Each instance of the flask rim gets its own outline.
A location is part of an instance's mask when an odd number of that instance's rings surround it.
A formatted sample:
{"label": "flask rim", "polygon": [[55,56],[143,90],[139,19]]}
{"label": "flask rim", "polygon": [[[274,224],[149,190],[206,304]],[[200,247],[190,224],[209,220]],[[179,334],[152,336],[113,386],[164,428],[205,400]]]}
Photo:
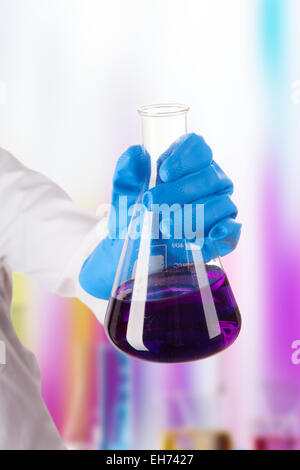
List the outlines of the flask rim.
{"label": "flask rim", "polygon": [[157,104],[141,106],[138,110],[139,115],[143,117],[163,117],[176,116],[182,114],[184,114],[188,112],[190,108],[186,105],[177,103],[160,103],[162,104]]}

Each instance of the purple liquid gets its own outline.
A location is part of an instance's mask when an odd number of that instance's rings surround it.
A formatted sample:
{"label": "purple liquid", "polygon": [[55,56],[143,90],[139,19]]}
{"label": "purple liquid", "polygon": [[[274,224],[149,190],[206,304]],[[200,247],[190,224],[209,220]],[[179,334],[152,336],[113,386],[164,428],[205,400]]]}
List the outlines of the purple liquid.
{"label": "purple liquid", "polygon": [[127,325],[130,311],[133,281],[129,281],[121,285],[116,292],[116,297],[111,298],[105,320],[106,331],[113,344],[123,352],[140,359],[157,362],[176,363],[197,360],[211,356],[229,347],[236,340],[241,328],[241,317],[225,273],[218,267],[206,266],[208,278],[219,323],[220,335],[210,338],[201,295],[199,289],[195,272],[193,266],[184,266],[179,268],[170,268],[160,273],[149,276],[147,301],[145,302],[144,317],[143,343],[149,351],[139,351],[133,348],[126,339]]}

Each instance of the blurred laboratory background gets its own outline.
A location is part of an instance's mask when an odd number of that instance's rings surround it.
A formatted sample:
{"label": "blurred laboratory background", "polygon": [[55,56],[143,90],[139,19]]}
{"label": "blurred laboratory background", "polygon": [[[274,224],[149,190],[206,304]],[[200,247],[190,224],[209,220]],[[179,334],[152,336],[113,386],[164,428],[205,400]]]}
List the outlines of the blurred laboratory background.
{"label": "blurred laboratory background", "polygon": [[49,176],[63,187],[77,203],[96,212],[99,203],[110,202],[111,180],[117,159],[128,146],[141,142],[140,122],[136,110],[140,105],[164,102],[181,102],[190,105],[189,130],[203,135],[214,151],[214,157],[235,183],[234,200],[239,208],[239,219],[243,225],[241,241],[235,252],[224,258],[224,264],[243,317],[242,334],[230,349],[212,358],[189,364],[174,365],[152,364],[129,358],[113,349],[93,314],[77,300],[67,300],[44,291],[31,280],[19,274],[14,277],[13,319],[19,338],[37,355],[42,374],[42,394],[65,443],[74,449],[300,449],[300,365],[293,359],[293,343],[300,339],[300,163],[299,159],[300,143],[300,4],[298,0],[120,0],[0,0],[0,146],[10,151],[28,166]]}

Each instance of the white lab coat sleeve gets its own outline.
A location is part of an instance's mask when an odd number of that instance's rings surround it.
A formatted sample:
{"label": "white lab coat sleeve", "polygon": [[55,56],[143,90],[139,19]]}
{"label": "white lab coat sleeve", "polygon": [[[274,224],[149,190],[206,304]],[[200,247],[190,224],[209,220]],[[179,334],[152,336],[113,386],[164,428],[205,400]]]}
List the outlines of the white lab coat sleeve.
{"label": "white lab coat sleeve", "polygon": [[103,322],[107,301],[96,299],[83,291],[78,281],[79,272],[84,261],[106,235],[107,220],[99,217],[75,204],[63,190],[48,178],[27,168],[6,151],[0,149],[0,200],[1,208],[0,231],[0,258],[3,258],[12,271],[24,273],[41,283],[46,289],[66,297],[77,297],[85,303],[95,314],[99,321]]}

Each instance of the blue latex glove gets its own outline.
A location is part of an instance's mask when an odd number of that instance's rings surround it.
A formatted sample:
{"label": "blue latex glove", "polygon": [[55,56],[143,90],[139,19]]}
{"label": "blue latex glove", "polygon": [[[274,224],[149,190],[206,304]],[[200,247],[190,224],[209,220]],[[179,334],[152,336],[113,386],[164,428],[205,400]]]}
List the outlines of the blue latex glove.
{"label": "blue latex glove", "polygon": [[111,212],[108,223],[108,228],[109,236],[102,241],[91,255],[85,262],[80,272],[79,281],[84,290],[95,297],[105,299],[109,299],[121,254],[130,218],[128,216],[128,222],[127,226],[115,226],[121,220],[125,220],[125,217],[119,217],[119,207],[120,197],[127,196],[127,205],[128,209],[134,205],[143,188],[147,183],[150,172],[150,162],[149,157],[143,150],[141,146],[132,146],[120,157],[117,163],[113,179],[112,205],[116,212]]}
{"label": "blue latex glove", "polygon": [[[204,204],[204,227],[205,241],[203,249],[204,257],[208,259],[211,257],[211,243],[220,256],[224,256],[234,250],[238,242],[240,235],[241,225],[236,222],[237,210],[230,197],[233,191],[232,183],[217,164],[213,160],[212,151],[203,138],[193,134],[188,134],[173,144],[159,159],[157,185],[144,195],[143,202],[150,209],[152,204]],[[109,228],[110,236],[103,240],[83,265],[79,279],[81,286],[90,294],[98,298],[109,299],[124,241],[118,235],[128,228],[117,226],[117,234],[113,233],[115,217],[111,215],[109,222]],[[119,159],[113,180],[112,204],[117,213],[118,222],[119,202],[119,196],[128,196],[128,207],[135,203],[141,191],[147,184],[150,172],[150,162],[149,157],[139,145],[128,149]],[[172,226],[172,221],[162,221],[161,227],[164,234],[167,227]]]}
{"label": "blue latex glove", "polygon": [[[200,240],[203,258],[206,261],[217,256],[225,256],[235,249],[240,237],[241,225],[235,221],[238,211],[230,197],[233,192],[233,185],[231,181],[213,159],[213,153],[202,137],[192,133],[182,137],[169,148],[160,158],[158,162],[158,176],[156,186],[144,194],[143,201],[144,205],[150,210],[153,203],[159,205],[165,203],[169,205],[176,204],[182,205],[187,204],[193,206],[200,204],[204,205],[204,232],[205,238]],[[175,231],[174,223],[175,217],[161,221],[161,229],[165,236]],[[195,226],[196,211],[192,210],[192,226]]]}

